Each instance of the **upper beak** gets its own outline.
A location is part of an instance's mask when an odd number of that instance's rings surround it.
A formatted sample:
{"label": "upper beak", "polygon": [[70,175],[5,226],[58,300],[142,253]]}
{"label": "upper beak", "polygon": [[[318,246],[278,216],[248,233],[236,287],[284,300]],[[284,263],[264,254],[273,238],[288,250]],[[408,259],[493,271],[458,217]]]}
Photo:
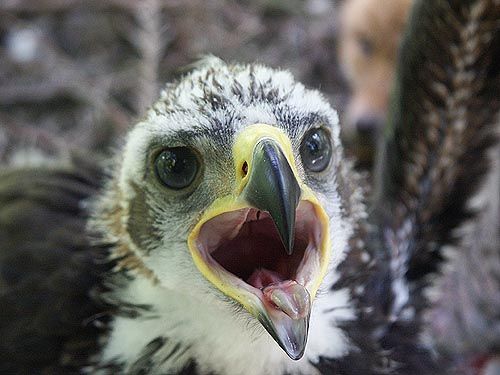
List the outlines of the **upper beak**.
{"label": "upper beak", "polygon": [[243,198],[252,206],[261,210],[269,213],[275,224],[287,253],[291,255],[293,251],[294,241],[296,209],[300,198],[301,192],[300,187],[288,162],[283,152],[277,143],[273,140],[268,138],[263,138],[255,147],[253,153],[252,162],[253,166],[247,183],[243,191]]}

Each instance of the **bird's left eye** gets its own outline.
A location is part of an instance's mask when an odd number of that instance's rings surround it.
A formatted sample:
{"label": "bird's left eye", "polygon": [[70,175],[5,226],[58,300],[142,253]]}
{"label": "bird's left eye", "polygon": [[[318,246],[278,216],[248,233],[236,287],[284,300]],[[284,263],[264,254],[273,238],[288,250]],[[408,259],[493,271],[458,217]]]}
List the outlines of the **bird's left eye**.
{"label": "bird's left eye", "polygon": [[313,172],[320,172],[326,169],[330,161],[332,153],[332,149],[329,132],[323,128],[313,128],[306,133],[302,140],[300,148],[300,152],[303,164],[309,170]]}
{"label": "bird's left eye", "polygon": [[154,166],[156,174],[160,181],[166,186],[174,190],[181,190],[191,185],[195,179],[198,173],[200,165],[199,159],[193,150],[187,147],[175,147],[165,149],[158,154],[154,162]]}
{"label": "bird's left eye", "polygon": [[375,49],[374,46],[373,42],[367,38],[363,36],[361,36],[358,40],[359,45],[362,52],[365,56],[369,57],[373,55]]}

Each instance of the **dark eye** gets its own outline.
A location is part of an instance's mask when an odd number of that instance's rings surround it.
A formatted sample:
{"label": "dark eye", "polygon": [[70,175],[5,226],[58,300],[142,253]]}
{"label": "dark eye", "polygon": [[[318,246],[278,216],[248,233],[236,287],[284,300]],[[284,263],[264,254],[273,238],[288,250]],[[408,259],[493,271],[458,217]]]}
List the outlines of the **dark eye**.
{"label": "dark eye", "polygon": [[187,187],[192,184],[196,177],[199,169],[200,163],[198,158],[194,151],[187,147],[176,147],[163,150],[159,153],[154,162],[155,172],[161,182],[167,187],[175,190],[179,190]]}
{"label": "dark eye", "polygon": [[300,148],[300,153],[304,166],[309,170],[315,172],[321,172],[327,167],[331,158],[332,151],[329,132],[325,129],[321,128],[315,128],[308,131],[303,138]]}
{"label": "dark eye", "polygon": [[374,43],[367,38],[362,36],[360,37],[359,37],[358,41],[360,48],[364,55],[369,57],[370,56],[373,54],[374,50]]}

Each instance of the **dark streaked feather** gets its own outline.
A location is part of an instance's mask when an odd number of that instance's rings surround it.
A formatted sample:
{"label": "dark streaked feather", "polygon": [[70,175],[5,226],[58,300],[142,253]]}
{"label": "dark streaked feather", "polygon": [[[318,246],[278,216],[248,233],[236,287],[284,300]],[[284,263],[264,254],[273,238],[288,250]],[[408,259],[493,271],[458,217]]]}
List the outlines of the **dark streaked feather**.
{"label": "dark streaked feather", "polygon": [[[475,214],[468,207],[468,201],[476,192],[489,168],[487,152],[497,141],[498,126],[500,74],[497,62],[500,57],[500,7],[492,0],[442,0],[436,1],[422,0],[416,2],[401,50],[399,67],[388,126],[385,130],[385,143],[379,163],[375,210],[372,219],[377,225],[376,242],[384,254],[380,256],[389,277],[378,298],[387,302],[382,308],[388,319],[382,347],[404,354],[405,349],[397,342],[387,342],[386,337],[401,336],[400,327],[406,325],[414,329],[403,337],[413,337],[410,342],[418,343],[423,310],[429,305],[421,294],[429,279],[424,277],[437,270],[443,258],[443,246],[456,243],[459,239],[456,229]],[[398,278],[403,284],[397,285]]]}
{"label": "dark streaked feather", "polygon": [[128,375],[137,375],[150,373],[154,365],[152,358],[165,344],[166,340],[165,338],[160,336],[156,338],[150,342],[144,347],[139,355],[139,357],[130,367],[128,371]]}
{"label": "dark streaked feather", "polygon": [[466,236],[443,269],[436,288],[438,292],[433,299],[433,305],[428,318],[429,324],[428,331],[433,338],[440,353],[450,359],[463,374],[472,373],[471,367],[478,367],[483,364],[486,366],[488,362],[500,353],[500,188],[500,147],[497,146],[493,155],[494,167],[478,196],[487,204],[475,220],[467,226]]}
{"label": "dark streaked feather", "polygon": [[[437,361],[421,338],[422,314],[429,305],[422,292],[426,285],[426,275],[437,270],[442,257],[442,247],[457,240],[454,229],[473,216],[466,203],[476,190],[488,168],[487,150],[495,143],[499,104],[498,96],[499,80],[497,62],[499,57],[500,41],[498,23],[500,9],[490,0],[463,1],[453,0],[417,0],[402,47],[391,112],[376,173],[375,198],[370,213],[370,225],[360,227],[352,242],[352,250],[340,267],[341,277],[335,288],[349,287],[358,311],[358,319],[343,323],[348,336],[357,348],[342,360],[323,360],[320,367],[335,370],[342,374],[372,373],[377,374],[430,374],[445,373],[444,364]],[[472,18],[478,19],[474,27],[470,26]]]}
{"label": "dark streaked feather", "polygon": [[[334,287],[335,289],[350,288],[356,311],[356,320],[348,320],[340,324],[355,348],[342,359],[323,359],[320,363],[320,368],[324,374],[336,373],[345,375],[370,374],[378,375],[399,374],[404,375],[445,374],[445,367],[434,358],[430,350],[420,340],[421,315],[426,303],[418,293],[412,297],[413,306],[404,309],[404,316],[397,319],[387,315],[393,300],[390,289],[391,281],[391,272],[387,257],[377,254],[380,244],[376,238],[372,238],[367,228],[361,226],[352,242],[352,248],[346,259],[339,267],[341,277]],[[367,252],[365,246],[372,250]]]}
{"label": "dark streaked feather", "polygon": [[442,246],[456,241],[453,230],[474,214],[467,207],[468,200],[475,192],[488,168],[486,152],[496,141],[498,120],[500,79],[498,61],[500,57],[500,33],[499,29],[500,7],[494,0],[440,0],[436,1],[418,1],[410,20],[409,29],[402,46],[398,74],[388,126],[385,131],[385,144],[379,164],[376,206],[381,239],[393,258],[401,257],[401,265],[408,268],[407,275],[410,280],[420,279],[436,269],[442,257]]}
{"label": "dark streaked feather", "polygon": [[74,373],[81,366],[88,365],[90,356],[98,350],[98,337],[106,328],[108,306],[91,297],[100,293],[101,276],[111,267],[106,261],[107,249],[91,246],[85,230],[87,215],[84,202],[100,187],[102,174],[94,164],[76,156],[66,167],[56,168],[46,167],[3,170],[0,174],[0,373],[16,374],[39,373],[49,374]]}

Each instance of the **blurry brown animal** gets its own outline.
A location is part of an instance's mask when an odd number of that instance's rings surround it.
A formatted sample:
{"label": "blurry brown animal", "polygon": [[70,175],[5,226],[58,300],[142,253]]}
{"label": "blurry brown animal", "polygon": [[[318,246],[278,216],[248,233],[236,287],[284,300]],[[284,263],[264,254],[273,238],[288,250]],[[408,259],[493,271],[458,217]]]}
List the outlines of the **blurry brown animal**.
{"label": "blurry brown animal", "polygon": [[340,62],[352,91],[352,95],[346,113],[346,119],[343,130],[348,139],[356,133],[373,138],[384,123],[397,59],[397,53],[404,27],[413,0],[347,0],[341,5],[340,16]]}

